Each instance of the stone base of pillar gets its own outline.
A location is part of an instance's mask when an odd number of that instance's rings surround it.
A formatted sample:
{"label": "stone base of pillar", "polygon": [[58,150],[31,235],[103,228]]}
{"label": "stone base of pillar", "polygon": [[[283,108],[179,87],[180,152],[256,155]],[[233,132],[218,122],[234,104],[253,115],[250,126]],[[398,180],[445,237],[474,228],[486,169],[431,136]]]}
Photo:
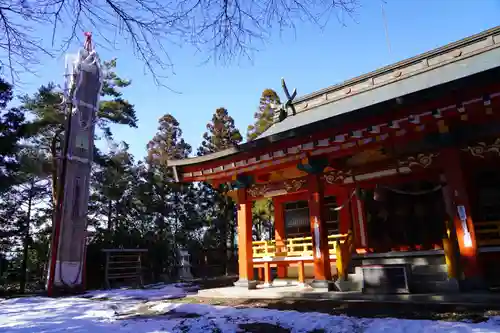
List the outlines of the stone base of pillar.
{"label": "stone base of pillar", "polygon": [[310,284],[311,287],[314,288],[322,289],[326,289],[329,291],[335,291],[336,289],[334,281],[326,280],[313,280]]}
{"label": "stone base of pillar", "polygon": [[235,282],[234,281],[234,286],[240,288],[246,288],[250,290],[256,289],[257,287],[258,281],[251,281],[244,279],[240,279]]}
{"label": "stone base of pillar", "polygon": [[483,278],[479,276],[477,277],[470,277],[460,281],[459,283],[460,285],[460,291],[464,292],[475,291],[487,291],[488,289],[487,285]]}
{"label": "stone base of pillar", "polygon": [[290,286],[297,285],[298,282],[296,280],[283,278],[275,278],[273,281],[273,285],[278,286]]}
{"label": "stone base of pillar", "polygon": [[350,280],[338,279],[335,283],[336,291],[343,292],[356,291],[360,291],[362,288],[359,283],[354,282]]}
{"label": "stone base of pillar", "polygon": [[444,283],[441,286],[444,292],[454,293],[460,291],[460,288],[458,280],[454,278],[450,278]]}

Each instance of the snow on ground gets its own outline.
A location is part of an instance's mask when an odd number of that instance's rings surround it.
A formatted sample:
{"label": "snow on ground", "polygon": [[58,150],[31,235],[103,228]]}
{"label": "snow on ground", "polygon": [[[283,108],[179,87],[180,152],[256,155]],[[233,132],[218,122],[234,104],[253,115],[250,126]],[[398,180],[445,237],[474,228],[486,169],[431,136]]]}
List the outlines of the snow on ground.
{"label": "snow on ground", "polygon": [[182,298],[192,291],[196,291],[198,289],[192,287],[188,284],[178,283],[180,284],[174,284],[168,285],[160,284],[148,286],[144,289],[122,289],[100,290],[89,292],[82,296],[93,299],[125,300],[147,300],[152,301],[178,298]]}
{"label": "snow on ground", "polygon": [[[365,333],[397,332],[414,333],[487,333],[500,332],[500,318],[492,318],[484,323],[446,322],[419,320],[381,319],[368,319],[313,313],[303,313],[292,311],[283,311],[253,308],[245,309],[197,304],[169,303],[167,299],[186,295],[184,288],[178,285],[166,285],[146,290],[115,290],[89,293],[84,297],[73,297],[54,299],[37,297],[0,300],[0,332],[25,333],[51,332],[100,333],[108,332],[125,333],[158,333],[162,332],[181,333],[231,333],[241,331],[239,325],[253,323],[264,323],[278,325],[293,332],[304,333],[322,329],[326,332]],[[146,307],[148,316],[132,316],[141,313]]]}

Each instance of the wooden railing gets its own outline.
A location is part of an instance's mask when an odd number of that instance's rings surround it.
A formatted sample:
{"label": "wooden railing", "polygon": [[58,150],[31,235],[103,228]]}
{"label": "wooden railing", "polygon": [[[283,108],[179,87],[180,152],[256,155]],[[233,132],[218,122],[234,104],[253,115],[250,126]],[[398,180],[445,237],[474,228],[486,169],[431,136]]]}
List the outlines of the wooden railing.
{"label": "wooden railing", "polygon": [[487,222],[474,222],[475,231],[477,239],[478,246],[500,246],[500,221],[489,221]]}
{"label": "wooden railing", "polygon": [[[291,238],[285,240],[253,241],[253,258],[278,257],[296,257],[313,256],[313,251],[312,236]],[[337,254],[337,244],[343,244],[348,238],[348,234],[337,234],[328,236],[328,245],[330,254]]]}

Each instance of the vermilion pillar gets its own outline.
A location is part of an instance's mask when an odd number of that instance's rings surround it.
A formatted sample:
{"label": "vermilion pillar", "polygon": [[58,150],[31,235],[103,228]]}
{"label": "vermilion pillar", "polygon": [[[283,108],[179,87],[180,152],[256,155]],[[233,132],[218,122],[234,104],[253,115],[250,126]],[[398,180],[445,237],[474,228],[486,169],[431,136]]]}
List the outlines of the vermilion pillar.
{"label": "vermilion pillar", "polygon": [[252,258],[253,260],[252,247],[252,202],[247,198],[246,189],[237,189],[237,209],[238,237],[238,252],[239,274],[239,280],[234,284],[237,286],[247,287],[251,289],[255,288],[256,284],[254,280],[253,267]]}
{"label": "vermilion pillar", "polygon": [[326,230],[325,221],[323,215],[323,185],[318,174],[311,174],[308,178],[308,197],[310,216],[310,221],[313,244],[314,272],[315,279],[313,283],[313,287],[326,287],[330,289],[333,285],[331,282],[331,272],[329,255],[328,238]]}
{"label": "vermilion pillar", "polygon": [[466,188],[465,178],[460,157],[460,151],[455,148],[446,148],[441,151],[440,156],[440,164],[444,172],[444,175],[447,183],[448,193],[445,193],[451,201],[451,208],[455,210],[453,216],[453,220],[458,242],[461,260],[461,265],[465,280],[470,287],[480,287],[482,279],[481,280],[482,273],[478,261],[477,250],[477,246],[473,221],[471,215],[471,208]]}
{"label": "vermilion pillar", "polygon": [[349,202],[350,196],[350,190],[345,187],[339,187],[337,197],[337,206],[343,206],[339,211],[338,217],[339,221],[339,231],[342,235],[348,232],[348,230],[352,228],[351,221],[352,221],[351,216],[351,203]]}
{"label": "vermilion pillar", "polygon": [[[283,203],[275,198],[273,198],[274,212],[274,221],[275,237],[277,252],[286,252],[285,247],[285,242],[286,234],[285,225],[284,210]],[[286,265],[278,265],[277,274],[278,278],[286,278],[287,274],[287,269]]]}

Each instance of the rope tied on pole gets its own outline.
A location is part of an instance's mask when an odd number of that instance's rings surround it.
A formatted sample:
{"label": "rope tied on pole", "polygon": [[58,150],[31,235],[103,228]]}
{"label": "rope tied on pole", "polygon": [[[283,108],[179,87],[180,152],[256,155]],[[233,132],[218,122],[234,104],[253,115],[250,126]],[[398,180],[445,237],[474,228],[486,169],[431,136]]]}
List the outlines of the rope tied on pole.
{"label": "rope tied on pole", "polygon": [[92,50],[92,33],[90,32],[84,32],[85,40],[84,45],[84,49],[90,53]]}

